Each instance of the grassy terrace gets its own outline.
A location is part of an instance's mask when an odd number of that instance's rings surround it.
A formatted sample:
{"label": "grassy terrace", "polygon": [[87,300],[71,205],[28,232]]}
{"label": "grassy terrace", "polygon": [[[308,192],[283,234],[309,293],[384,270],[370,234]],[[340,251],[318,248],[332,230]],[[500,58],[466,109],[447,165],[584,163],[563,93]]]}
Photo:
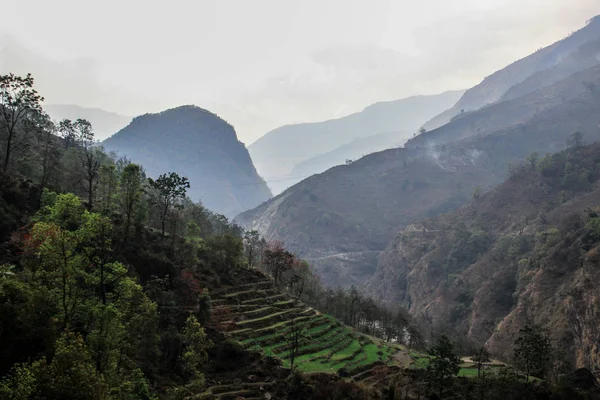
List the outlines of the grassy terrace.
{"label": "grassy terrace", "polygon": [[[290,330],[290,324],[294,319],[304,332],[304,338],[295,361],[298,370],[308,373],[315,372],[325,372],[336,373],[342,369],[350,376],[369,369],[371,365],[379,364],[398,365],[393,356],[402,349],[397,345],[388,344],[360,333],[342,324],[333,317],[321,314],[304,304],[277,291],[269,281],[250,283],[225,289],[219,293],[213,294],[213,313],[212,322],[213,326],[226,331],[250,350],[263,351],[266,355],[280,358],[286,367],[290,367],[289,348],[286,337]],[[246,391],[252,388],[239,388]]]}

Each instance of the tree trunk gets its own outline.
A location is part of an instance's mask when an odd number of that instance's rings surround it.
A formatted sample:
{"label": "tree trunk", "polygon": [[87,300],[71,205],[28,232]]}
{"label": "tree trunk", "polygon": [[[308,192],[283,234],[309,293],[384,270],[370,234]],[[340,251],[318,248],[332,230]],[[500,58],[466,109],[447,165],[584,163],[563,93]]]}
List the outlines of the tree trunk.
{"label": "tree trunk", "polygon": [[12,142],[13,137],[13,133],[14,133],[12,129],[9,129],[6,147],[5,154],[5,158],[3,164],[3,171],[7,171],[8,168]]}

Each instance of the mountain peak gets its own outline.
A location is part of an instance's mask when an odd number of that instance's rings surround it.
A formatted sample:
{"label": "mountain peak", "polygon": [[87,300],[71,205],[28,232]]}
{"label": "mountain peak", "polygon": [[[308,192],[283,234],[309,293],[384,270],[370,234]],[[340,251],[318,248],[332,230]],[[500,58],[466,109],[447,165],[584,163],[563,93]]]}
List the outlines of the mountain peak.
{"label": "mountain peak", "polygon": [[270,198],[271,194],[265,183],[257,174],[246,148],[238,139],[234,129],[231,125],[213,113],[195,105],[184,105],[157,113],[150,113],[137,117],[126,127],[104,142],[105,149],[117,151],[121,155],[125,155],[145,167],[149,176],[154,177],[167,172],[175,172],[190,179],[191,187],[187,194],[195,201],[201,201],[210,209],[230,217],[255,206]]}

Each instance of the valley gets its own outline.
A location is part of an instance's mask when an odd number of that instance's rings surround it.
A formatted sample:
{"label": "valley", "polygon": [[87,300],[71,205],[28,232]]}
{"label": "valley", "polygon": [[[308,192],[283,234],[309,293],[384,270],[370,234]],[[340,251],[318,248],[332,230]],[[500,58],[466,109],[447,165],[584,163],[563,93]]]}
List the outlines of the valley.
{"label": "valley", "polygon": [[[2,40],[0,67],[0,400],[600,400],[600,71],[600,16],[589,18],[592,2],[511,5],[432,2],[437,13],[417,11],[419,4],[399,5],[370,3],[252,5],[235,0],[229,4],[184,4],[160,9],[159,19],[150,5],[103,7],[91,19],[67,5],[35,6],[24,29],[16,29],[21,6],[3,7],[17,37],[29,37],[31,49],[11,38]],[[42,36],[37,15],[48,17]],[[122,33],[121,18],[135,35]],[[76,31],[75,21],[85,21],[86,29]]]}

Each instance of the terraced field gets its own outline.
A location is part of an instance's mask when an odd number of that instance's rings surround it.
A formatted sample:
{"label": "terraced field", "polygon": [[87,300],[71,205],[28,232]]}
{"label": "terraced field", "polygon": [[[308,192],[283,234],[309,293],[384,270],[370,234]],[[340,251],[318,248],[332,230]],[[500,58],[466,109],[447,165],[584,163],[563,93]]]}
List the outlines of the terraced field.
{"label": "terraced field", "polygon": [[[248,271],[247,281],[252,282],[220,289],[211,293],[212,309],[211,326],[230,335],[250,350],[261,351],[268,356],[280,359],[285,367],[290,368],[289,347],[286,338],[293,320],[303,330],[304,336],[294,364],[298,370],[307,373],[336,373],[345,378],[368,385],[375,385],[381,378],[382,367],[388,376],[397,374],[401,368],[422,369],[429,364],[430,356],[370,337],[340,323],[337,319],[319,312],[277,290],[262,273]],[[200,399],[219,399],[224,400],[241,398],[252,400],[268,398],[275,385],[275,381],[240,381],[232,382],[219,382],[193,398]],[[477,376],[477,371],[471,360],[465,359],[458,375],[470,377]],[[493,362],[486,366],[486,373],[495,372],[501,364]]]}
{"label": "terraced field", "polygon": [[368,378],[368,371],[372,365],[399,365],[398,358],[393,356],[404,350],[399,346],[386,343],[362,334],[342,324],[334,318],[320,313],[310,307],[279,292],[269,280],[223,289],[212,294],[213,300],[212,326],[231,335],[242,343],[247,349],[262,351],[267,355],[281,359],[285,367],[290,367],[289,346],[286,337],[289,332],[292,321],[305,333],[294,363],[300,372],[330,372],[361,380]]}

